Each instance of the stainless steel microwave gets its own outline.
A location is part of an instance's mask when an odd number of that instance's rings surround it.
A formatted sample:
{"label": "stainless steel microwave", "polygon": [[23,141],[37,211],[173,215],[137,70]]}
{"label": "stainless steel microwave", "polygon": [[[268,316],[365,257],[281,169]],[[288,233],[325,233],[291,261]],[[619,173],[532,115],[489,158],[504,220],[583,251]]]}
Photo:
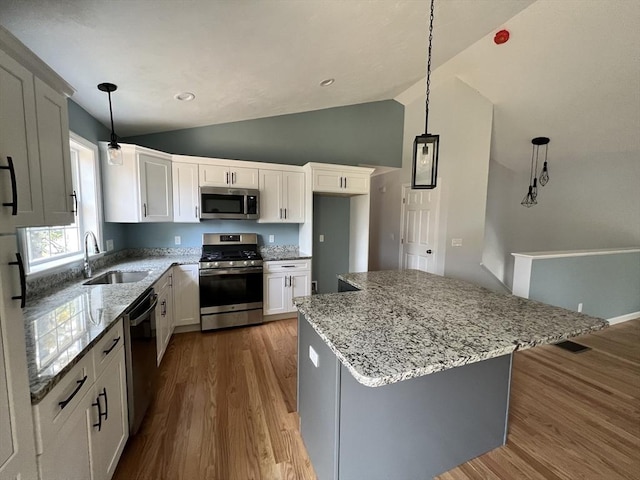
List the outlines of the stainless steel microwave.
{"label": "stainless steel microwave", "polygon": [[200,219],[204,220],[209,219],[259,219],[259,190],[251,189],[239,189],[219,187],[200,187]]}

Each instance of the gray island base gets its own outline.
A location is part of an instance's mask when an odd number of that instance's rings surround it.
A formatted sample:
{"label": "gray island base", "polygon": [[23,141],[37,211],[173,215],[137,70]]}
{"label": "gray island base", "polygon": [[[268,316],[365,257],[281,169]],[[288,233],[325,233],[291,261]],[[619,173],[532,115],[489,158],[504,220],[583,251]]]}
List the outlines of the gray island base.
{"label": "gray island base", "polygon": [[554,342],[604,328],[608,324],[600,319],[508,295],[500,295],[469,283],[410,270],[340,274],[340,293],[293,299],[298,309],[298,408],[302,437],[319,480],[408,480],[429,479],[506,443],[512,358],[517,350]]}
{"label": "gray island base", "polygon": [[[509,390],[512,354],[506,355],[416,378],[378,387],[367,387],[357,382],[313,329],[303,315],[299,313],[298,404],[301,432],[318,479],[363,480],[429,479],[475,457],[506,443]],[[310,347],[317,353],[317,368],[309,357]]]}

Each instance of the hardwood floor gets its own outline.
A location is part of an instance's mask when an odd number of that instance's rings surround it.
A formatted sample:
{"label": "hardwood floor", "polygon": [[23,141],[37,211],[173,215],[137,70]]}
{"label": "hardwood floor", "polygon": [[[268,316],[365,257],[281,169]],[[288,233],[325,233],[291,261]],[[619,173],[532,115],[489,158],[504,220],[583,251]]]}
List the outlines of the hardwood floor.
{"label": "hardwood floor", "polygon": [[492,451],[439,476],[439,480],[536,479],[640,479],[640,319],[636,319],[572,341],[591,347],[590,351],[574,354],[553,346],[542,346],[516,353],[514,360],[507,445]]}
{"label": "hardwood floor", "polygon": [[[296,320],[290,319],[253,327],[203,334],[199,332],[174,336],[163,361],[158,393],[138,435],[129,441],[114,477],[118,480],[146,479],[291,480],[314,479],[315,475],[299,434],[296,407]],[[439,476],[438,480],[533,479],[640,479],[640,322],[639,318],[575,340],[593,349],[575,355],[550,345],[515,353],[507,445],[488,453]]]}
{"label": "hardwood floor", "polygon": [[138,434],[129,441],[113,479],[118,480],[146,479],[225,480],[274,479],[291,480],[316,479],[298,430],[298,416],[296,412],[296,369],[297,331],[296,318],[253,327],[233,329],[202,334],[198,332],[174,335],[162,362],[158,392]]}

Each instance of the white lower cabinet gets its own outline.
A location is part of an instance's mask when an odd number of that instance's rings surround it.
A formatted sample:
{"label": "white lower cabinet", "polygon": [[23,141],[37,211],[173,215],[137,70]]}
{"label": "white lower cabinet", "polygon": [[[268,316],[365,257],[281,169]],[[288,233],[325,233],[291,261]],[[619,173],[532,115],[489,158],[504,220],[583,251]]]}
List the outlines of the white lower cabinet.
{"label": "white lower cabinet", "polygon": [[[108,341],[101,341],[75,365],[41,402],[33,406],[37,452],[37,460],[40,480],[111,480],[128,437],[128,420],[125,360],[123,341],[113,342],[109,337]],[[106,334],[120,336],[122,332],[121,321]],[[105,344],[116,347],[106,349]],[[96,372],[100,372],[95,380]]]}
{"label": "white lower cabinet", "polygon": [[173,267],[173,286],[174,308],[174,326],[185,326],[199,324],[200,320],[199,293],[199,271],[197,263],[192,265],[178,265]]}
{"label": "white lower cabinet", "polygon": [[295,260],[293,261],[269,261],[264,263],[264,277],[263,281],[264,289],[264,296],[264,315],[271,315],[295,312],[296,308],[293,304],[292,299],[300,296],[307,296],[311,294],[311,260]]}

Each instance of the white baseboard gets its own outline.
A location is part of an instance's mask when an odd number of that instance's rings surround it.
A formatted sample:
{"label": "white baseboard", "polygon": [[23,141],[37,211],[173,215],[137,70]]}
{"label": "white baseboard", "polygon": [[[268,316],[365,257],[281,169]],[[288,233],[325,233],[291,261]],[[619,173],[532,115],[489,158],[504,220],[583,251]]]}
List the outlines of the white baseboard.
{"label": "white baseboard", "polygon": [[636,311],[638,312],[634,312],[627,314],[607,319],[608,323],[612,325],[624,322],[635,319],[640,318],[640,311]]}

